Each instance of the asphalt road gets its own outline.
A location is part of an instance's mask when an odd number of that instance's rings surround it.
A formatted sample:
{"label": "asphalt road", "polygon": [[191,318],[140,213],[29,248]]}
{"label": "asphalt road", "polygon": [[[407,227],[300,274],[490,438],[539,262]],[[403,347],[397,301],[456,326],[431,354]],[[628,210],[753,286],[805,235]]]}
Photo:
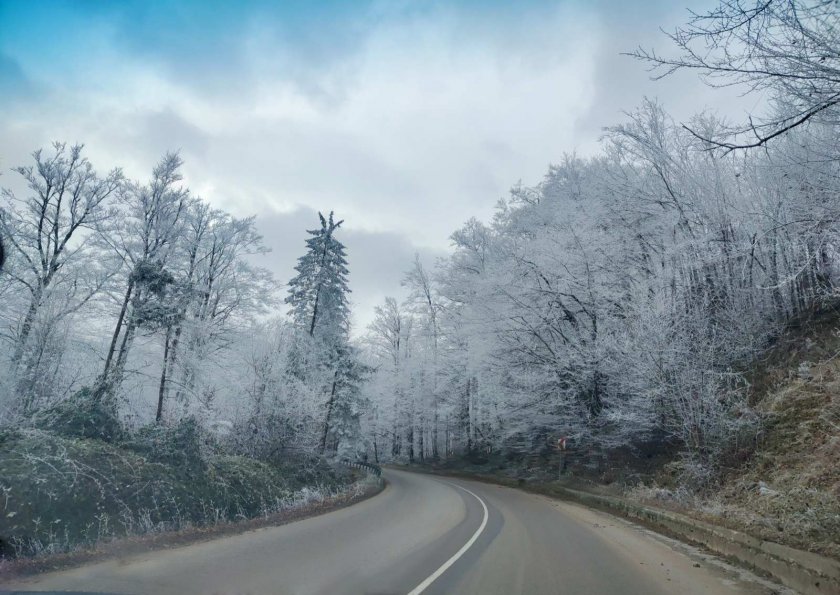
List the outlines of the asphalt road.
{"label": "asphalt road", "polygon": [[407,594],[412,595],[442,593],[494,595],[587,594],[765,594],[782,592],[705,554],[608,515],[509,488],[387,469],[388,486],[381,494],[348,508],[288,524],[168,550],[156,551],[32,578],[15,584],[0,585],[7,592],[62,592],[160,594]]}

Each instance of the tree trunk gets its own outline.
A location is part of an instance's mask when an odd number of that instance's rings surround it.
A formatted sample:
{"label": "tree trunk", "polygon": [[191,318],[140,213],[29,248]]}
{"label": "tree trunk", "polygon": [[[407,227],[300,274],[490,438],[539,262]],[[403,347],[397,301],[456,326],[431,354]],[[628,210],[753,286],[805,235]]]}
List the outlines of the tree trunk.
{"label": "tree trunk", "polygon": [[438,397],[436,393],[433,400],[433,418],[432,435],[431,439],[432,443],[431,455],[436,462],[439,458],[439,450],[438,443],[439,437],[438,433],[439,417]]}
{"label": "tree trunk", "polygon": [[422,464],[425,460],[425,450],[424,437],[426,429],[425,426],[425,417],[422,413],[420,417],[419,439],[419,443],[418,447],[419,453],[419,457]]}
{"label": "tree trunk", "polygon": [[[414,439],[414,424],[413,413],[410,412],[408,420],[406,440],[408,449],[408,457],[410,463],[414,463],[415,458]],[[412,408],[413,410],[413,403]]]}
{"label": "tree trunk", "polygon": [[462,420],[463,426],[462,430],[466,433],[467,454],[471,453],[473,448],[473,440],[471,402],[471,383],[472,379],[468,375],[466,385],[464,409],[462,416]]}
{"label": "tree trunk", "polygon": [[27,313],[22,324],[20,332],[11,361],[12,369],[16,369],[22,358],[28,338],[31,333],[42,296],[42,290],[40,287],[33,293]]}
{"label": "tree trunk", "polygon": [[115,390],[121,382],[123,374],[127,361],[128,353],[132,344],[136,329],[136,325],[133,321],[129,321],[124,334],[123,339],[118,352],[116,362],[114,365],[110,381],[111,388]]}
{"label": "tree trunk", "polygon": [[132,307],[133,311],[128,317],[125,331],[123,335],[123,339],[117,352],[116,361],[113,365],[110,373],[104,377],[104,393],[113,398],[122,381],[129,351],[133,341],[137,326],[134,317],[134,313],[140,304],[141,295],[141,291],[139,290],[134,294]]}
{"label": "tree trunk", "polygon": [[164,346],[163,362],[159,386],[156,416],[156,423],[160,423],[162,419],[164,399],[165,393],[170,349],[171,327],[167,327]]}
{"label": "tree trunk", "polygon": [[[171,378],[174,373],[178,355],[178,348],[180,344],[180,338],[183,330],[183,326],[182,322],[179,322],[176,328],[173,338],[169,347],[169,358],[167,375]],[[167,386],[164,392],[164,399],[166,399],[170,388]],[[181,394],[179,390],[176,394],[176,402],[180,399]],[[166,365],[166,356],[164,359],[164,365]],[[170,384],[172,383],[168,380]]]}
{"label": "tree trunk", "polygon": [[320,290],[321,286],[319,285],[317,290],[313,307],[313,313],[309,330],[309,335],[314,337],[314,329],[316,324],[318,309],[318,305],[320,294]]}
{"label": "tree trunk", "polygon": [[104,369],[102,375],[103,382],[108,379],[113,358],[124,321],[128,306],[130,302],[133,290],[133,283],[129,282],[115,329],[112,338],[106,358]]}
{"label": "tree trunk", "polygon": [[445,433],[444,458],[448,459],[451,452],[450,444],[451,440],[450,419],[449,413],[446,418]]}
{"label": "tree trunk", "polygon": [[338,370],[335,371],[330,396],[327,405],[327,409],[320,446],[320,452],[323,456],[326,450],[327,440],[330,428],[331,418],[333,409],[337,384],[337,380]]}

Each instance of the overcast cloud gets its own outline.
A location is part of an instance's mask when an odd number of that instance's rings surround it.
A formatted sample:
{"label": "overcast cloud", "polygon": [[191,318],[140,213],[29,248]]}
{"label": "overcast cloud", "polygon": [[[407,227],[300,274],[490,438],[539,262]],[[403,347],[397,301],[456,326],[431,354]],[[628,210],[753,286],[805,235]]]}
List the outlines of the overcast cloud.
{"label": "overcast cloud", "polygon": [[[602,127],[617,122],[645,96],[658,97],[679,120],[708,107],[737,118],[755,102],[706,88],[690,74],[651,83],[643,65],[619,54],[640,45],[669,48],[660,30],[686,21],[686,6],[701,11],[709,2],[467,2],[365,2],[283,3],[183,2],[174,10],[167,3],[3,2],[0,8],[0,165],[5,168],[27,162],[27,153],[54,140],[85,142],[90,159],[101,171],[120,164],[131,177],[145,178],[158,157],[167,150],[180,149],[189,186],[209,202],[240,215],[255,214],[272,252],[263,261],[283,283],[291,277],[308,229],[317,225],[316,211],[333,211],[346,222],[341,236],[348,248],[357,330],[369,322],[373,306],[388,294],[400,294],[400,278],[417,251],[430,264],[447,250],[449,234],[471,215],[486,219],[497,201],[519,180],[532,185],[566,152],[595,152]],[[11,184],[13,174],[4,173],[0,183]]]}

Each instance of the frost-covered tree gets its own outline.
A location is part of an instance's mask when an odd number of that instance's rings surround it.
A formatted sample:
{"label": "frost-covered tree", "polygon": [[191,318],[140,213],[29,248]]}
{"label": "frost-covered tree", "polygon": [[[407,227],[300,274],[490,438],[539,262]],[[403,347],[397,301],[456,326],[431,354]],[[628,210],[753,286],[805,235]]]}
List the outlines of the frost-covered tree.
{"label": "frost-covered tree", "polygon": [[425,352],[429,355],[431,362],[424,368],[428,373],[423,375],[423,385],[427,388],[417,397],[424,403],[428,403],[428,406],[422,406],[419,411],[418,446],[421,459],[425,458],[427,440],[425,436],[428,432],[432,458],[438,458],[440,411],[440,396],[438,392],[438,359],[440,343],[440,320],[441,305],[433,282],[420,259],[416,254],[414,265],[407,273],[402,283],[410,291],[406,304],[415,311],[424,331],[424,338],[427,343]]}
{"label": "frost-covered tree", "polygon": [[170,266],[175,275],[176,310],[163,328],[163,355],[157,401],[156,420],[161,422],[172,383],[176,384],[175,397],[182,409],[190,411],[190,402],[202,392],[201,371],[215,362],[215,356],[227,350],[235,336],[235,330],[249,324],[255,315],[266,312],[275,302],[273,295],[274,283],[267,271],[248,262],[249,255],[266,252],[261,237],[255,230],[254,218],[237,219],[195,198],[184,213],[184,230],[178,241],[178,250]]}
{"label": "frost-covered tree", "polygon": [[37,401],[35,386],[45,376],[44,364],[53,357],[45,357],[55,346],[50,346],[62,324],[95,296],[114,272],[97,255],[95,244],[97,233],[114,215],[107,203],[121,187],[124,178],[118,168],[101,178],[83,153],[83,146],[54,143],[50,154],[40,150],[33,152],[34,165],[17,167],[13,170],[24,179],[27,187],[27,196],[21,197],[10,189],[3,190],[5,205],[0,211],[0,234],[7,238],[11,260],[5,274],[25,293],[23,310],[18,315],[15,308],[5,308],[5,315],[13,328],[9,337],[13,344],[10,363],[24,410],[29,411]]}
{"label": "frost-covered tree", "polygon": [[119,196],[120,221],[106,237],[107,242],[123,264],[124,272],[122,296],[118,294],[119,311],[95,393],[98,397],[115,394],[122,382],[128,357],[137,332],[144,323],[150,322],[149,315],[159,308],[175,278],[166,268],[177,249],[177,241],[183,229],[183,216],[189,201],[189,190],[180,185],[182,160],[176,153],[169,153],[155,166],[149,183],[132,182],[123,188]]}
{"label": "frost-covered tree", "polygon": [[[418,274],[415,265],[411,313],[419,330],[410,358],[397,373],[405,398],[388,397],[395,372],[387,355],[394,336],[387,309],[377,310],[376,340],[370,354],[378,371],[367,389],[377,419],[363,422],[380,439],[400,441],[406,448],[391,448],[390,457],[406,459],[428,455],[437,442],[444,456],[483,456],[489,451],[504,451],[515,456],[550,455],[552,440],[561,435],[592,452],[631,448],[646,441],[680,442],[693,461],[708,469],[732,441],[748,438],[756,420],[744,371],[785,325],[834,300],[838,274],[838,162],[823,159],[838,131],[835,124],[813,122],[770,144],[764,153],[709,152],[706,143],[668,117],[661,105],[647,101],[620,125],[607,129],[601,155],[586,159],[570,156],[550,168],[544,179],[533,187],[519,186],[500,204],[490,226],[471,220],[453,235],[453,251],[432,273]],[[696,122],[711,131],[720,123],[705,116]],[[435,426],[445,438],[433,440]],[[390,449],[376,446],[380,457]],[[436,410],[440,424],[430,423]],[[433,313],[437,332],[430,332]]]}
{"label": "frost-covered tree", "polygon": [[350,291],[347,280],[348,273],[345,246],[335,237],[335,233],[344,221],[334,222],[333,211],[327,219],[319,212],[320,229],[307,230],[311,237],[306,240],[306,253],[298,259],[298,263],[295,269],[298,273],[289,283],[289,291],[285,302],[291,306],[292,316],[296,324],[311,336],[327,342],[340,342],[346,340],[350,325],[348,295]]}
{"label": "frost-covered tree", "polygon": [[[375,308],[374,320],[369,326],[364,342],[368,350],[371,373],[371,377],[364,390],[370,403],[364,420],[366,424],[365,431],[373,449],[374,460],[379,461],[381,457],[398,457],[402,453],[405,439],[414,435],[412,410],[407,407],[407,402],[411,397],[407,371],[413,338],[413,319],[393,297],[387,297],[382,305]],[[413,453],[413,445],[407,450]]]}
{"label": "frost-covered tree", "polygon": [[695,70],[712,86],[740,85],[748,92],[768,93],[774,104],[771,112],[751,117],[746,123],[712,134],[698,126],[689,127],[692,133],[716,147],[732,150],[758,147],[808,122],[837,122],[840,103],[840,47],[837,42],[840,13],[835,2],[827,0],[722,0],[717,6],[707,12],[694,14],[689,22],[668,36],[680,53],[673,56],[641,48],[633,54],[651,64],[656,78],[662,78],[678,70]]}
{"label": "frost-covered tree", "polygon": [[361,442],[359,419],[365,406],[361,392],[361,386],[369,373],[368,367],[362,363],[356,349],[349,345],[344,345],[335,351],[330,366],[333,370],[326,407],[319,448],[322,454],[328,451],[337,452],[348,451]]}
{"label": "frost-covered tree", "polygon": [[294,352],[290,358],[289,373],[309,385],[320,385],[324,395],[323,418],[319,441],[320,453],[337,452],[347,446],[351,439],[358,436],[359,420],[362,406],[360,384],[367,371],[349,340],[350,322],[348,272],[345,246],[334,236],[343,221],[335,222],[333,212],[326,218],[319,212],[320,229],[307,231],[311,237],[306,240],[306,253],[299,258],[296,268],[297,274],[290,282],[286,303],[290,305],[292,318],[300,336],[293,347]]}

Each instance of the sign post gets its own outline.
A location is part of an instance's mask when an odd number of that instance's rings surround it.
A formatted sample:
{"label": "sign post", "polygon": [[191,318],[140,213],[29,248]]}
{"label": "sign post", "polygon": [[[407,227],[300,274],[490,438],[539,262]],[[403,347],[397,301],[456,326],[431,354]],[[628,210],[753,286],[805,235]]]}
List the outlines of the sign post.
{"label": "sign post", "polygon": [[557,441],[555,448],[559,451],[560,455],[560,459],[558,467],[558,479],[563,475],[566,470],[567,464],[566,456],[567,438],[566,436],[561,436]]}

